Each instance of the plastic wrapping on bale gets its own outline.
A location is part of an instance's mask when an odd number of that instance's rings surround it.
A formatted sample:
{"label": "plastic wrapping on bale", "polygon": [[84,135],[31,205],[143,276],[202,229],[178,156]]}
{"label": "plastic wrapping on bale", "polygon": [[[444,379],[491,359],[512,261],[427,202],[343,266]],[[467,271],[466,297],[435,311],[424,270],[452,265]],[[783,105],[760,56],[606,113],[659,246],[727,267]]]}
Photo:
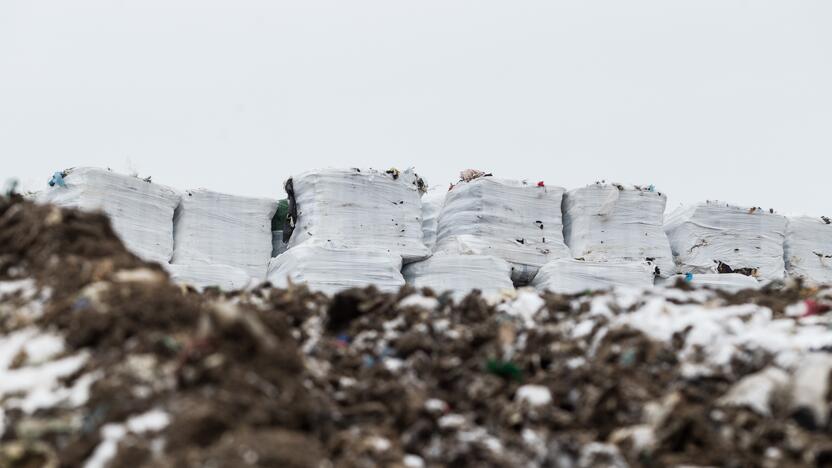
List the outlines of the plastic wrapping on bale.
{"label": "plastic wrapping on bale", "polygon": [[512,267],[512,279],[519,284],[529,283],[541,266],[552,260],[569,256],[569,251],[563,240],[561,210],[561,205],[564,189],[552,186],[536,185],[490,177],[480,177],[467,182],[460,182],[447,194],[438,221],[436,252],[490,255],[507,261]]}
{"label": "plastic wrapping on bale", "polygon": [[511,266],[505,261],[494,256],[445,254],[440,253],[422,261],[409,264],[404,267],[403,274],[407,283],[419,288],[428,287],[439,293],[450,291],[456,299],[462,297],[476,289],[487,295],[500,293],[501,291],[514,289],[511,279]]}
{"label": "plastic wrapping on bale", "polygon": [[668,239],[663,229],[663,219],[666,203],[666,196],[660,192],[636,187],[627,187],[620,185],[598,183],[567,192],[564,199],[563,210],[564,237],[573,257],[594,261],[648,261],[654,265],[654,273],[662,277],[669,277],[676,272]]}
{"label": "plastic wrapping on bale", "polygon": [[292,248],[270,261],[268,280],[277,287],[287,287],[290,282],[294,284],[306,284],[310,289],[330,294],[354,287],[361,288],[372,285],[383,291],[391,292],[396,291],[406,283],[401,273],[402,259],[397,255],[378,249],[360,249],[319,242],[308,242]]}
{"label": "plastic wrapping on bale", "polygon": [[243,289],[251,284],[252,278],[242,269],[226,265],[212,264],[199,264],[195,263],[186,265],[176,264],[169,264],[163,265],[173,280],[178,283],[191,285],[201,290],[205,288],[214,286],[226,291],[230,291]]}
{"label": "plastic wrapping on bale", "polygon": [[609,289],[615,287],[640,288],[649,288],[653,286],[653,267],[647,262],[623,262],[589,261],[570,259],[559,259],[548,263],[540,269],[532,284],[539,291],[547,290],[555,293],[572,294],[588,291]]}
{"label": "plastic wrapping on bale", "polygon": [[77,208],[88,211],[103,211],[109,218],[114,230],[130,251],[145,260],[165,263],[171,260],[174,245],[173,226],[174,211],[179,203],[179,194],[170,188],[131,176],[117,174],[107,170],[85,167],[72,169],[64,172],[63,185],[57,184],[41,193],[38,198],[39,202],[50,203],[60,206]]}
{"label": "plastic wrapping on bale", "polygon": [[226,265],[242,269],[251,277],[260,280],[265,278],[272,250],[272,236],[271,223],[277,207],[277,200],[233,196],[201,189],[187,191],[182,197],[182,201],[176,212],[174,224],[175,244],[172,264],[213,264]]}
{"label": "plastic wrapping on bale", "polygon": [[782,280],[785,274],[784,253],[783,247],[786,227],[786,217],[758,208],[743,208],[719,202],[705,202],[678,209],[668,216],[665,226],[679,273],[740,273],[755,277],[760,280]]}
{"label": "plastic wrapping on bale", "polygon": [[724,274],[700,274],[678,275],[667,280],[672,286],[679,279],[685,280],[686,282],[695,287],[705,287],[722,290],[728,292],[736,292],[747,289],[758,289],[762,286],[759,281],[752,277],[737,273],[728,273]]}
{"label": "plastic wrapping on bale", "polygon": [[786,267],[789,276],[802,279],[815,284],[825,284],[832,283],[832,222],[829,218],[799,217],[790,217],[787,221],[787,227],[784,248]]}
{"label": "plastic wrapping on bale", "polygon": [[421,218],[421,197],[422,182],[411,170],[382,172],[362,169],[327,169],[303,173],[290,179],[293,199],[297,212],[297,217],[288,247],[291,249],[313,239],[322,242],[331,241],[347,247],[383,250],[402,257],[407,261],[419,260],[430,254],[423,241]]}
{"label": "plastic wrapping on bale", "polygon": [[445,198],[447,192],[444,188],[439,190],[431,190],[421,198],[422,208],[422,222],[423,242],[431,252],[435,248],[437,235],[438,220]]}

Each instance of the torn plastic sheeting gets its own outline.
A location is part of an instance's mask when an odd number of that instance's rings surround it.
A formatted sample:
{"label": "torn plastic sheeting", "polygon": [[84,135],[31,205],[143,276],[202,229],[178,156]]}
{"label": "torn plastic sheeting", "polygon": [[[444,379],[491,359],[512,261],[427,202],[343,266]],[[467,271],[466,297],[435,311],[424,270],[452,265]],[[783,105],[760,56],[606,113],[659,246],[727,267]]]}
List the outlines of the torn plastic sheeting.
{"label": "torn plastic sheeting", "polygon": [[421,179],[410,169],[402,172],[385,173],[370,169],[326,169],[303,173],[291,179],[294,204],[297,210],[297,218],[288,246],[290,250],[310,240],[322,242],[333,241],[338,245],[362,249],[384,250],[392,254],[402,256],[407,262],[422,259],[429,255],[429,250],[423,241],[420,190]]}
{"label": "torn plastic sheeting", "polygon": [[401,257],[383,250],[361,249],[334,245],[330,243],[308,242],[290,249],[270,261],[268,279],[274,286],[284,288],[291,284],[306,284],[310,289],[332,294],[354,287],[364,287],[372,285],[383,291],[396,291],[406,283],[401,273],[402,261]]}
{"label": "torn plastic sheeting", "polygon": [[187,284],[193,286],[199,290],[209,287],[217,287],[222,290],[229,291],[243,289],[250,285],[253,281],[246,271],[242,269],[227,265],[191,263],[192,264],[169,264],[163,265],[173,280],[178,283]]}
{"label": "torn plastic sheeting", "polygon": [[271,223],[277,207],[277,200],[234,196],[201,189],[186,191],[181,198],[181,203],[175,214],[174,225],[175,238],[173,259],[171,263],[184,265],[199,264],[212,264],[232,266],[243,270],[250,276],[258,280],[265,279],[272,250],[272,238]]}
{"label": "torn plastic sheeting", "polygon": [[428,287],[439,293],[451,291],[455,298],[461,298],[476,288],[485,294],[497,294],[505,290],[513,290],[513,284],[511,278],[511,266],[505,261],[494,256],[476,255],[463,255],[440,253],[420,262],[416,262],[406,265],[403,270],[404,277],[407,282],[417,288]]}
{"label": "torn plastic sheeting", "polygon": [[509,262],[513,268],[512,278],[516,283],[523,284],[530,282],[541,266],[552,260],[569,256],[569,251],[563,240],[561,205],[564,189],[552,186],[541,187],[523,182],[486,177],[481,177],[468,182],[461,182],[448,192],[438,220],[436,252],[469,253],[495,256]]}
{"label": "torn plastic sheeting", "polygon": [[689,281],[685,275],[677,275],[669,280],[670,284],[674,284],[676,278],[683,279],[694,287],[707,287],[722,290],[729,292],[735,292],[746,289],[760,289],[761,283],[754,278],[737,273],[715,274],[690,274]]}
{"label": "torn plastic sheeting", "polygon": [[573,257],[594,261],[648,261],[656,265],[654,272],[663,277],[668,277],[676,273],[669,242],[663,228],[663,219],[666,203],[666,196],[659,192],[615,184],[596,183],[582,188],[571,190],[565,194],[563,206],[564,237]]}
{"label": "torn plastic sheeting", "polygon": [[609,289],[615,287],[640,288],[651,288],[653,284],[653,268],[646,262],[625,262],[587,261],[572,259],[560,259],[548,263],[541,268],[532,284],[539,291],[547,290],[555,293],[572,294],[588,291]]}
{"label": "torn plastic sheeting", "polygon": [[147,182],[136,177],[118,174],[98,168],[82,167],[65,171],[64,186],[54,186],[47,189],[37,198],[40,203],[51,203],[59,206],[76,208],[86,211],[101,211],[110,219],[113,229],[131,252],[148,261],[163,263],[170,261],[173,251],[173,223],[174,211],[179,202],[179,196],[173,189],[157,184]]}
{"label": "torn plastic sheeting", "polygon": [[783,248],[786,228],[786,217],[756,208],[743,208],[715,201],[701,203],[678,209],[668,216],[664,228],[667,233],[679,273],[716,273],[721,262],[735,271],[746,268],[756,270],[756,278],[762,280],[782,280],[785,274],[784,252]]}
{"label": "torn plastic sheeting", "polygon": [[815,284],[827,284],[832,283],[832,224],[828,224],[823,218],[807,217],[788,217],[784,248],[786,267],[789,276],[803,279]]}
{"label": "torn plastic sheeting", "polygon": [[444,188],[439,190],[430,190],[427,194],[423,195],[421,200],[422,206],[422,223],[423,239],[424,243],[431,252],[435,247],[437,234],[438,220],[445,198],[447,192]]}

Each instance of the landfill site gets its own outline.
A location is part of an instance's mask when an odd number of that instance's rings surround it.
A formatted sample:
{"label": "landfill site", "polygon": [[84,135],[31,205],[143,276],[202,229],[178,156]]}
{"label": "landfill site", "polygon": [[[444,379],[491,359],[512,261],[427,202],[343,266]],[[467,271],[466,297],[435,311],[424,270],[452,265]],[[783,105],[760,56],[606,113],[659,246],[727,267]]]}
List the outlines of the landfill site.
{"label": "landfill site", "polygon": [[772,209],[707,200],[668,212],[665,189],[600,181],[569,189],[538,180],[510,180],[475,169],[464,169],[452,186],[432,187],[412,170],[355,168],[313,170],[290,177],[274,199],[243,197],[200,189],[175,188],[105,169],[82,167],[55,172],[42,192],[0,195],[0,467],[438,467],[442,466],[603,467],[832,467],[832,220],[824,216],[784,216]]}

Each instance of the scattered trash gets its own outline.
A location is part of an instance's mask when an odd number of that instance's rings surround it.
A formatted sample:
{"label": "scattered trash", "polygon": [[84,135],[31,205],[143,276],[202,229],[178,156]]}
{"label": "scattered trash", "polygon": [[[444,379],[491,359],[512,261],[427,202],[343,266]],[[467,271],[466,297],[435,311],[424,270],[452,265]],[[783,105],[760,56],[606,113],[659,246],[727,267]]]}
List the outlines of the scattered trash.
{"label": "scattered trash", "polygon": [[63,172],[59,171],[53,174],[51,178],[48,182],[48,185],[51,187],[57,186],[66,188],[66,184],[63,178],[67,175]]}

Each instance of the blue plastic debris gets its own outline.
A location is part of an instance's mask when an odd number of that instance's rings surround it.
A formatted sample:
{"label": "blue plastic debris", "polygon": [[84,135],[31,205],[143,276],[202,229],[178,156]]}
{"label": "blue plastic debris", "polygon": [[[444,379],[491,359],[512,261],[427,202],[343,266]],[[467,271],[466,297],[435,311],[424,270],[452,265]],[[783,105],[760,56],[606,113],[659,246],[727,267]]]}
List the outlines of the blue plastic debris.
{"label": "blue plastic debris", "polygon": [[52,178],[48,181],[48,186],[52,187],[56,185],[66,188],[66,184],[64,180],[64,175],[62,172],[58,171],[53,174]]}
{"label": "blue plastic debris", "polygon": [[652,184],[648,186],[648,191],[650,192],[654,192],[655,190],[655,186]]}
{"label": "blue plastic debris", "polygon": [[684,278],[686,282],[691,282],[693,279],[693,274],[689,272],[687,273],[686,273]]}

